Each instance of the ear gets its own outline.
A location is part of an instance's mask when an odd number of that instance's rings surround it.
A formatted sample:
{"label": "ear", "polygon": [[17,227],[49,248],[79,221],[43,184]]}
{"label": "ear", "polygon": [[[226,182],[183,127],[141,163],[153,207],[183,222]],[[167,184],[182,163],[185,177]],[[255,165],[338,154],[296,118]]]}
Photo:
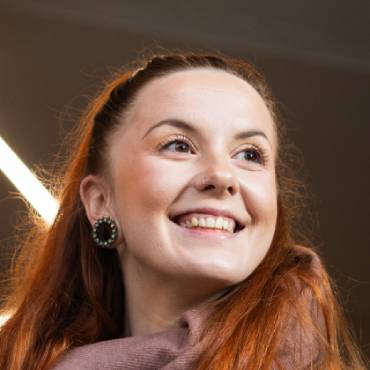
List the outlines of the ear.
{"label": "ear", "polygon": [[80,184],[80,197],[84,206],[87,216],[91,225],[93,225],[100,218],[104,216],[111,216],[112,218],[112,213],[109,207],[109,196],[108,189],[103,179],[95,175],[90,174],[83,179]]}

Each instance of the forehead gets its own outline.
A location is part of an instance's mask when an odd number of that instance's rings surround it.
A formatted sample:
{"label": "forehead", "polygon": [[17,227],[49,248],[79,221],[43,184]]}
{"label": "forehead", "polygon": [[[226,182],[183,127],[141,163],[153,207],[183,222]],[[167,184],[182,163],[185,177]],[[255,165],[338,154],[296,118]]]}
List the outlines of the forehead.
{"label": "forehead", "polygon": [[275,126],[271,115],[264,101],[257,91],[248,83],[240,78],[228,72],[207,67],[173,72],[167,75],[154,79],[142,87],[135,98],[133,103],[125,118],[128,130],[135,128],[136,133],[143,132],[159,121],[170,118],[177,118],[189,121],[198,125],[206,124],[207,127],[211,127],[215,133],[228,128],[238,130],[244,128],[257,128],[264,131],[274,146],[276,141],[275,134]]}

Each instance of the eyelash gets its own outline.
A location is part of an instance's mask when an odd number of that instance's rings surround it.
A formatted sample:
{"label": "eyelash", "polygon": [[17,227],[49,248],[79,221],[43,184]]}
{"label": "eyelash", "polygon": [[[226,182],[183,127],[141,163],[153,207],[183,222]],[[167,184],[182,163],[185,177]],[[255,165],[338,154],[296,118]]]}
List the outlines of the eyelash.
{"label": "eyelash", "polygon": [[[186,136],[182,135],[176,135],[165,140],[158,145],[159,150],[162,150],[168,145],[175,142],[180,142],[182,141],[189,145],[189,147],[193,147],[192,143],[191,142]],[[265,150],[260,146],[256,144],[251,144],[250,148],[246,148],[238,153],[238,154],[249,149],[254,149],[257,151],[260,158],[260,164],[265,165],[268,160],[268,156]]]}

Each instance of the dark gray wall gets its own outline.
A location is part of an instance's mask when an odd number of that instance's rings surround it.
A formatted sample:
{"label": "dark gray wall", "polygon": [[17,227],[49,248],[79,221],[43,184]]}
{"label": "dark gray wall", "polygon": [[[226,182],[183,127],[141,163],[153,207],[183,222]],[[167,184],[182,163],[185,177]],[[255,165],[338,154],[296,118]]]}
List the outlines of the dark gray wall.
{"label": "dark gray wall", "polygon": [[[93,93],[101,80],[117,67],[137,57],[141,51],[149,49],[158,44],[165,47],[191,47],[206,50],[218,50],[250,60],[264,72],[283,110],[285,120],[289,126],[291,138],[302,151],[304,168],[301,173],[312,195],[314,235],[325,264],[341,288],[341,295],[347,313],[364,349],[368,352],[370,338],[369,255],[370,239],[368,230],[370,202],[368,192],[370,188],[369,173],[370,110],[369,105],[370,59],[370,1],[322,1],[316,5],[310,2],[303,5],[293,1],[258,2],[235,1],[233,7],[221,1],[183,2],[160,1],[152,2],[75,1],[53,2],[44,0],[25,3],[0,1],[0,133],[30,167],[48,166],[58,150],[64,132],[71,126],[86,102],[86,95]],[[15,235],[14,226],[26,209],[23,203],[15,197],[15,190],[5,177],[0,174],[0,247],[1,269],[5,272],[12,250],[11,237]]]}

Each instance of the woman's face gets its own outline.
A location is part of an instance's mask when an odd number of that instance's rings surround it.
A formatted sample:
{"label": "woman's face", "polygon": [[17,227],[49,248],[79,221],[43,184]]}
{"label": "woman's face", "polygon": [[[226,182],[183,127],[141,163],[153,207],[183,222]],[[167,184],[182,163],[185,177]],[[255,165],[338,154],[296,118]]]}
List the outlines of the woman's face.
{"label": "woman's face", "polygon": [[[249,276],[265,256],[270,246],[276,226],[277,202],[275,167],[276,138],[272,118],[264,102],[256,90],[243,80],[229,73],[209,68],[200,68],[176,72],[149,82],[140,90],[128,115],[123,120],[122,124],[110,138],[109,154],[114,212],[125,241],[118,246],[124,274],[135,274],[144,280],[146,276],[154,276],[165,281],[187,281],[222,288],[235,284]],[[244,229],[236,233],[227,231],[190,229],[176,224],[170,218],[190,210],[199,222],[213,216],[211,210],[191,210],[197,208],[210,208],[221,211],[226,211],[244,225]],[[192,214],[187,219],[191,221]]]}

